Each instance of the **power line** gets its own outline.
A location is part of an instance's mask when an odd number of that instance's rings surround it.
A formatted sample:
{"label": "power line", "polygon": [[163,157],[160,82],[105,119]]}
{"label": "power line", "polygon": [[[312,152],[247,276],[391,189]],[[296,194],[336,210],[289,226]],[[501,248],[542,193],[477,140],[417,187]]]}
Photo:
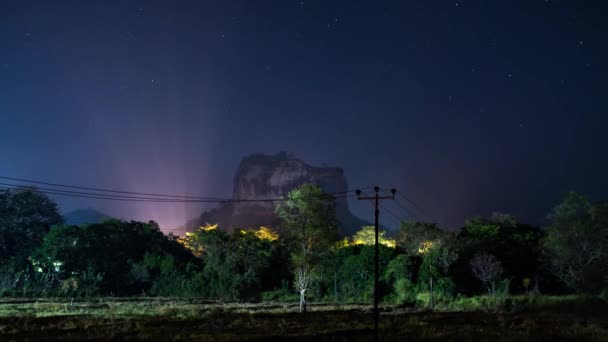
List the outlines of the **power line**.
{"label": "power line", "polygon": [[420,220],[419,216],[414,212],[410,210],[404,206],[397,200],[395,200],[395,202],[399,208],[401,208],[408,216],[412,216],[418,220]]}
{"label": "power line", "polygon": [[[422,215],[422,219],[428,220],[432,220],[430,215],[418,204],[413,200],[404,195],[402,192],[398,192],[396,196],[400,196],[403,200],[411,205],[414,210],[411,210],[406,206],[400,202],[396,198],[395,201],[400,208],[409,216],[413,216],[416,220],[421,220]],[[385,189],[380,191],[386,191]]]}
{"label": "power line", "polygon": [[33,186],[22,185],[6,183],[1,183],[0,181],[0,185],[10,186],[16,189],[22,188],[26,188],[31,189],[38,191],[40,190],[52,192],[59,192],[67,194],[84,195],[105,197],[110,198],[114,198],[135,199],[140,200],[163,201],[183,201],[180,199],[167,199],[148,197],[139,197],[119,195],[110,195],[93,193],[89,192],[73,191]]}
{"label": "power line", "polygon": [[[122,194],[137,195],[159,197],[169,197],[179,199],[186,199],[203,200],[212,202],[221,201],[236,201],[235,199],[231,199],[215,197],[207,197],[197,196],[181,195],[165,194],[153,193],[137,192],[120,190],[99,188],[93,187],[88,187],[49,182],[19,178],[0,176],[0,179],[5,179],[25,183],[40,184],[50,186],[76,189],[102,192],[106,192]],[[329,193],[329,195],[338,195],[350,193],[354,193],[354,190],[340,191],[342,192]],[[64,190],[52,189],[46,189],[50,191],[61,191],[68,192]],[[374,186],[368,186],[361,189],[368,189]],[[268,201],[274,201],[274,199],[268,199]],[[4,185],[14,185],[12,184],[8,184],[4,183]],[[238,200],[242,202],[247,200]],[[103,194],[95,194],[99,196]]]}
{"label": "power line", "polygon": [[406,201],[408,202],[415,208],[424,216],[428,219],[430,218],[430,217],[422,207],[420,206],[415,202],[404,195],[400,193],[397,194]]}
{"label": "power line", "polygon": [[[214,199],[208,198],[202,199],[170,198],[162,198],[140,197],[117,195],[109,195],[96,193],[46,188],[41,188],[34,186],[30,186],[19,184],[0,183],[0,189],[13,190],[23,188],[30,189],[41,193],[71,197],[109,200],[127,202],[141,202],[164,203],[231,203],[264,202],[278,202],[285,201],[285,198],[250,199],[234,199],[230,198],[224,199]],[[335,197],[333,199],[353,197],[357,195],[353,194],[349,194],[353,190],[327,194]]]}
{"label": "power line", "polygon": [[140,202],[173,203],[182,203],[185,201],[175,200],[164,200],[160,199],[156,200],[151,200],[131,198],[101,197],[104,195],[86,195],[74,194],[57,191],[49,191],[39,190],[35,188],[22,186],[8,187],[2,186],[0,189],[9,190],[13,190],[26,189],[34,191],[45,194],[59,195],[61,196],[81,198],[98,199],[118,201],[127,202]]}
{"label": "power line", "polygon": [[177,195],[166,194],[150,193],[136,192],[119,190],[98,188],[79,186],[56,183],[47,182],[36,180],[32,180],[2,176],[0,176],[0,179],[5,179],[14,181],[27,183],[40,184],[49,186],[69,188],[85,190],[103,192],[117,193],[122,194],[139,195],[148,196],[163,197],[184,198],[210,200],[218,200],[222,198],[214,197],[201,197],[197,196]]}
{"label": "power line", "polygon": [[403,220],[398,217],[393,213],[385,207],[380,204],[379,203],[379,207],[382,209],[394,218],[399,225]]}
{"label": "power line", "polygon": [[[239,200],[234,199],[214,200],[181,200],[177,199],[173,200],[169,199],[122,198],[120,198],[95,194],[76,194],[64,192],[60,190],[54,191],[39,190],[31,187],[16,186],[14,187],[0,187],[0,189],[13,190],[24,188],[46,194],[58,195],[62,196],[82,198],[96,199],[111,200],[115,201],[132,202],[164,203],[230,203],[253,202],[277,202],[284,201],[287,200],[283,198],[275,199],[261,199]],[[354,197],[356,195],[350,195],[346,196],[334,196],[335,199],[340,198]]]}

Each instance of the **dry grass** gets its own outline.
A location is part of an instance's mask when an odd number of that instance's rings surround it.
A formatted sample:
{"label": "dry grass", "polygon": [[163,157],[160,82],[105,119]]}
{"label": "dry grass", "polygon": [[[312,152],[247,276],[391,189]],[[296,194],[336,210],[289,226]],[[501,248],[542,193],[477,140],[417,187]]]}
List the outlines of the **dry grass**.
{"label": "dry grass", "polygon": [[[73,340],[142,339],[165,340],[229,340],[280,338],[306,339],[312,337],[338,341],[365,340],[372,338],[371,329],[373,325],[371,307],[367,305],[312,304],[307,314],[297,313],[297,303],[290,304],[269,302],[259,303],[226,303],[168,298],[101,298],[87,301],[78,301],[41,299],[35,300],[8,299],[0,300],[0,334],[2,341],[52,339]],[[493,312],[457,310],[453,308],[445,312],[412,311],[412,309],[389,306],[383,307],[381,318],[382,335],[390,339],[407,338],[411,340],[432,338],[436,340],[497,340],[501,341],[522,340],[608,340],[608,318],[605,302],[591,298],[551,298],[537,299],[535,303],[515,298],[519,308],[507,312]],[[466,302],[468,308],[473,304]]]}

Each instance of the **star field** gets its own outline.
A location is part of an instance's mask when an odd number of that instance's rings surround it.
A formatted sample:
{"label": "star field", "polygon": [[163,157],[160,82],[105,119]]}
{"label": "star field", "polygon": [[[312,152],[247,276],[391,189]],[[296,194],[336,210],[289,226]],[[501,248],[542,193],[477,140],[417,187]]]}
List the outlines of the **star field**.
{"label": "star field", "polygon": [[[601,2],[557,1],[479,1],[448,2],[352,1],[142,1],[114,2],[10,1],[0,4],[0,115],[2,131],[0,135],[0,173],[27,178],[136,190],[151,189],[160,192],[223,196],[231,194],[233,174],[243,154],[290,151],[310,163],[342,166],[352,186],[376,184],[399,189],[424,207],[432,219],[449,228],[457,228],[469,217],[502,210],[537,225],[565,191],[575,190],[597,199],[608,197],[608,158],[604,127],[608,124],[606,91],[607,27]],[[174,227],[199,214],[202,208],[185,204],[153,205],[101,203],[59,199],[63,210],[91,207],[126,218],[158,220],[163,226]],[[355,213],[366,219],[372,216],[367,206],[352,202]]]}

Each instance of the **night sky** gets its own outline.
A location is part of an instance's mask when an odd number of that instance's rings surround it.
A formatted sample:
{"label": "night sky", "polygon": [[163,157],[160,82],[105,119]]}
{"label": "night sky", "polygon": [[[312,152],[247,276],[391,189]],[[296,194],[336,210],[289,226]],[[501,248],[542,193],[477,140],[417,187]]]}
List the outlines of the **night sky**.
{"label": "night sky", "polygon": [[[576,190],[596,200],[608,198],[608,148],[607,21],[600,1],[273,1],[0,1],[0,175],[70,184],[136,191],[227,197],[231,195],[233,177],[240,159],[246,154],[288,151],[314,165],[342,166],[351,186],[395,187],[424,210],[428,218],[448,228],[459,228],[467,217],[507,211],[523,221],[538,225],[566,191]],[[156,220],[165,228],[173,228],[198,215],[202,207],[192,204],[123,203],[51,196],[59,202],[63,211],[90,207],[128,219]],[[357,215],[370,220],[373,214],[370,204],[354,201],[350,203]],[[414,219],[393,202],[384,205],[400,218]],[[394,218],[384,215],[381,221],[394,227]]]}

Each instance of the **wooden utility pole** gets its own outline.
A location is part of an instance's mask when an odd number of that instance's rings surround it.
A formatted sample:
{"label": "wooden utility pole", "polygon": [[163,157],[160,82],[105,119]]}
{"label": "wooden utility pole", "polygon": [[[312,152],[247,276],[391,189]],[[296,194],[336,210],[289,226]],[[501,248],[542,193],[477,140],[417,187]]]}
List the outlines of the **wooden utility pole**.
{"label": "wooden utility pole", "polygon": [[385,199],[395,199],[396,189],[391,189],[391,196],[379,196],[380,187],[376,186],[374,188],[375,193],[374,196],[367,196],[361,197],[361,190],[355,190],[359,200],[373,200],[375,211],[375,242],[374,265],[374,329],[377,340],[379,331],[379,294],[379,245],[378,241],[379,229],[379,202]]}

